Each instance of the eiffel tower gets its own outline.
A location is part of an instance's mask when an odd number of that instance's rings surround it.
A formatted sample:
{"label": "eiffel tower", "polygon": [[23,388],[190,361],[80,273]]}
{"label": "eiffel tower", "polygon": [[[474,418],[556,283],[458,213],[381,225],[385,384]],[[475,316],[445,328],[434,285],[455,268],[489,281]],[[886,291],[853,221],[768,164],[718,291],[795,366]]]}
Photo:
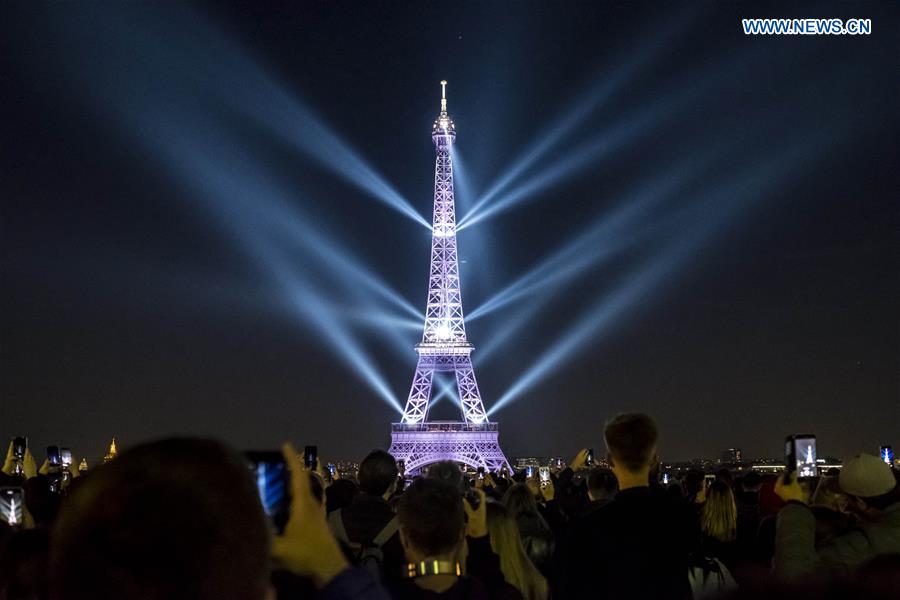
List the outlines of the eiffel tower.
{"label": "eiffel tower", "polygon": [[[444,460],[460,462],[475,468],[483,467],[488,471],[498,471],[509,464],[498,443],[499,428],[497,423],[489,422],[482,401],[471,358],[473,347],[467,340],[461,299],[458,261],[451,147],[456,137],[455,125],[447,113],[446,81],[441,81],[442,91],[441,110],[433,125],[432,136],[436,149],[434,200],[429,288],[422,341],[416,347],[418,361],[410,392],[401,422],[392,424],[392,443],[389,452],[398,460],[404,460],[407,474],[417,474],[425,465]],[[454,373],[462,413],[462,422],[430,421],[428,415],[435,373]]]}

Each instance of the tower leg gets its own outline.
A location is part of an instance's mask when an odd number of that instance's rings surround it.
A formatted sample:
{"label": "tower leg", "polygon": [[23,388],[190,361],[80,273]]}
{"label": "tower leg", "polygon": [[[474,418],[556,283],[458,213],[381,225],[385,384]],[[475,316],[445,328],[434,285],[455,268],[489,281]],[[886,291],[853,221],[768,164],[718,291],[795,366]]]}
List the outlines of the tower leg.
{"label": "tower leg", "polygon": [[419,356],[416,369],[406,407],[402,419],[402,423],[420,423],[426,420],[431,395],[433,378],[435,367],[433,356]]}

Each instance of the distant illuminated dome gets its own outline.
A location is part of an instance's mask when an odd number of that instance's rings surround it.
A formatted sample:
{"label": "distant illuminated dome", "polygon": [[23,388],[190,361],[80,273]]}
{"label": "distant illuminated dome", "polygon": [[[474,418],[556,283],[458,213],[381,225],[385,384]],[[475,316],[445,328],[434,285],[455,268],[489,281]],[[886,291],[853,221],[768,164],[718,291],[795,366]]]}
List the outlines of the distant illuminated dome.
{"label": "distant illuminated dome", "polygon": [[117,450],[115,437],[113,437],[108,451],[103,460],[104,463],[109,462],[117,456]]}
{"label": "distant illuminated dome", "polygon": [[455,126],[447,111],[446,87],[447,81],[442,79],[441,84],[442,88],[441,111],[438,116],[433,125],[432,136],[436,143],[440,138],[446,140],[447,138],[454,139],[456,134]]}

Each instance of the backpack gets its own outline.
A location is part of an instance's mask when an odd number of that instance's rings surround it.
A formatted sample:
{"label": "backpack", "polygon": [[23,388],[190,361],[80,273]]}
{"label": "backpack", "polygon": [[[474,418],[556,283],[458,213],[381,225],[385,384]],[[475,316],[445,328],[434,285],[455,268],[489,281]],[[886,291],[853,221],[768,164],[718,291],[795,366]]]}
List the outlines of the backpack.
{"label": "backpack", "polygon": [[736,582],[726,566],[716,558],[702,557],[695,557],[692,561],[689,570],[688,577],[692,592],[692,596],[694,600],[714,599],[736,590],[738,586]]}
{"label": "backpack", "polygon": [[347,534],[340,509],[330,512],[328,518],[329,527],[337,539],[350,549],[352,554],[351,559],[354,565],[362,567],[372,575],[376,581],[381,581],[383,572],[382,566],[384,558],[382,547],[397,533],[399,526],[398,518],[394,516],[370,542],[362,543],[352,542]]}

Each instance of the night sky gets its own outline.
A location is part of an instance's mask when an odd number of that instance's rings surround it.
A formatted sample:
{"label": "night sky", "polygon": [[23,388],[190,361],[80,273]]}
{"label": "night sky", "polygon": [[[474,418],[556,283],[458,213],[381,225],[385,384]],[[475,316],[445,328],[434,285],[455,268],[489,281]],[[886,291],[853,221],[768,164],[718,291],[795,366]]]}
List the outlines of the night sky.
{"label": "night sky", "polygon": [[[486,407],[501,425],[501,442],[508,455],[571,455],[580,447],[602,447],[602,423],[618,411],[647,411],[659,419],[664,459],[714,456],[736,444],[749,456],[778,456],[786,433],[817,433],[820,455],[841,456],[900,442],[900,246],[897,58],[900,20],[896,2],[774,3],[542,2],[364,2],[318,1],[234,4],[4,3],[0,11],[3,128],[0,137],[0,439],[27,433],[34,448],[56,443],[95,459],[114,434],[125,445],[170,434],[216,436],[243,448],[272,448],[285,439],[319,446],[322,457],[350,460],[389,443],[389,428],[410,389],[426,296],[430,235],[403,203],[430,222],[434,167],[431,125],[439,109],[439,80],[448,79],[449,111],[458,128],[457,214],[461,219],[505,176],[507,185],[478,207],[484,217],[459,232],[463,300],[475,366]],[[744,36],[741,17],[871,17],[871,36]],[[433,418],[457,418],[451,401],[435,406]]]}

